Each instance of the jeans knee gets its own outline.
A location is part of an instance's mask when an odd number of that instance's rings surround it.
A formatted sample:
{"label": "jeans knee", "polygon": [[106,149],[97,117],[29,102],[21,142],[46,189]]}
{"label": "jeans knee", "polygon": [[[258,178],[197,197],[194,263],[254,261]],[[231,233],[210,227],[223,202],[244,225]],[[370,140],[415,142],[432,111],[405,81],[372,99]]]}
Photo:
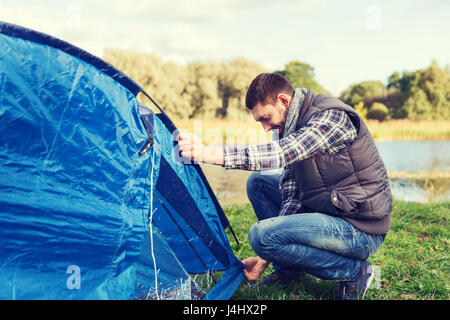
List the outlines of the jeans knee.
{"label": "jeans knee", "polygon": [[258,227],[258,223],[255,223],[250,227],[248,235],[249,239],[249,242],[253,250],[255,250],[255,247],[259,247],[260,245],[260,231]]}
{"label": "jeans knee", "polygon": [[256,190],[258,182],[259,176],[260,174],[257,172],[253,172],[248,176],[246,184],[246,191],[248,196],[252,195]]}
{"label": "jeans knee", "polygon": [[249,232],[249,242],[254,252],[260,255],[265,251],[265,247],[263,239],[264,239],[266,233],[264,232],[263,223],[259,222],[253,224],[250,229]]}

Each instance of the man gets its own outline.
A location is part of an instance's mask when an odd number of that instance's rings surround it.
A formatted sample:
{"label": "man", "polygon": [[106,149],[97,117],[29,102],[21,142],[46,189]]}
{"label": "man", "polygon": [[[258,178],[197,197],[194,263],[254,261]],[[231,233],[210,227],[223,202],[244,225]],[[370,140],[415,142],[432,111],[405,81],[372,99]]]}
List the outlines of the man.
{"label": "man", "polygon": [[247,182],[247,192],[259,221],[250,228],[249,235],[250,244],[258,256],[244,259],[244,274],[248,280],[257,280],[269,263],[273,263],[274,273],[262,280],[261,285],[286,284],[299,276],[301,272],[306,272],[323,279],[340,279],[339,299],[355,299],[363,297],[375,271],[367,259],[378,250],[388,232],[392,199],[386,170],[371,136],[363,120],[352,108],[335,98],[322,94],[316,95],[312,89],[294,89],[286,78],[276,73],[264,73],[257,76],[250,85],[246,97],[246,106],[250,109],[255,120],[261,123],[265,130],[278,130],[280,139],[267,144],[243,146],[204,147],[196,136],[186,133],[179,135],[180,155],[199,161],[223,166],[227,169],[239,169],[261,171],[268,169],[283,168],[281,176],[252,173]]}

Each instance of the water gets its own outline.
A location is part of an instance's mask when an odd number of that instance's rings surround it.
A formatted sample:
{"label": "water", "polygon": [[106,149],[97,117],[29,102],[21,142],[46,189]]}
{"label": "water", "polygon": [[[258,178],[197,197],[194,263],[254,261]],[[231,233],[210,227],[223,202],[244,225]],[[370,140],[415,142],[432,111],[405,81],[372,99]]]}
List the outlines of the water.
{"label": "water", "polygon": [[380,142],[376,143],[378,149],[389,173],[401,172],[416,173],[418,175],[408,174],[408,178],[402,178],[400,173],[398,178],[389,179],[393,196],[396,199],[407,201],[426,202],[450,201],[450,180],[447,173],[450,172],[450,141],[391,141],[389,142]]}
{"label": "water", "polygon": [[390,180],[391,191],[394,199],[424,203],[444,201],[450,201],[450,179],[446,178],[440,179],[428,179],[423,180],[417,179],[407,179],[398,178]]}
{"label": "water", "polygon": [[400,141],[380,142],[376,143],[379,152],[387,168],[388,172],[401,171],[413,172],[436,171],[450,171],[450,141]]}
{"label": "water", "polygon": [[[395,141],[391,142],[377,142],[377,147],[389,173],[400,172],[395,178],[390,179],[391,190],[394,198],[398,200],[422,202],[450,201],[450,179],[448,178],[450,170],[450,141]],[[239,170],[224,170],[221,166],[201,165],[217,197],[221,204],[227,204],[236,203],[240,204],[249,203],[246,194],[246,181],[250,172]],[[403,177],[404,172],[411,173]]]}

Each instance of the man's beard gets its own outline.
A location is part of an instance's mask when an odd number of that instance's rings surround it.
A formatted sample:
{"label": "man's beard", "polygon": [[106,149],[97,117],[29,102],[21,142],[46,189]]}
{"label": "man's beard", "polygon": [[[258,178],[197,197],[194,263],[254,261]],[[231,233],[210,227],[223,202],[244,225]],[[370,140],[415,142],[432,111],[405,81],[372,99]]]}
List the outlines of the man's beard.
{"label": "man's beard", "polygon": [[280,125],[279,126],[275,126],[271,129],[272,133],[272,137],[275,138],[275,137],[280,138],[284,137],[283,136],[284,131],[284,127]]}

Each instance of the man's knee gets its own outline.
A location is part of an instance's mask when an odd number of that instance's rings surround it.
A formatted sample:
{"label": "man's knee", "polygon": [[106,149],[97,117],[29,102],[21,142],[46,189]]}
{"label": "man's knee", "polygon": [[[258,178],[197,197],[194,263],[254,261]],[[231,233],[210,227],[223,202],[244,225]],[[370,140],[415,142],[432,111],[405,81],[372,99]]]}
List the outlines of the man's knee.
{"label": "man's knee", "polygon": [[246,191],[248,196],[254,193],[255,192],[260,179],[260,173],[258,172],[253,172],[248,176],[246,184]]}
{"label": "man's knee", "polygon": [[249,231],[248,238],[249,236],[249,242],[254,252],[261,256],[266,251],[267,247],[264,241],[268,232],[266,224],[269,221],[265,220],[267,221],[260,221],[252,225]]}
{"label": "man's knee", "polygon": [[259,247],[260,239],[260,231],[258,228],[258,223],[255,223],[250,227],[248,235],[249,241],[250,244],[253,250],[256,250],[253,248],[258,247]]}

